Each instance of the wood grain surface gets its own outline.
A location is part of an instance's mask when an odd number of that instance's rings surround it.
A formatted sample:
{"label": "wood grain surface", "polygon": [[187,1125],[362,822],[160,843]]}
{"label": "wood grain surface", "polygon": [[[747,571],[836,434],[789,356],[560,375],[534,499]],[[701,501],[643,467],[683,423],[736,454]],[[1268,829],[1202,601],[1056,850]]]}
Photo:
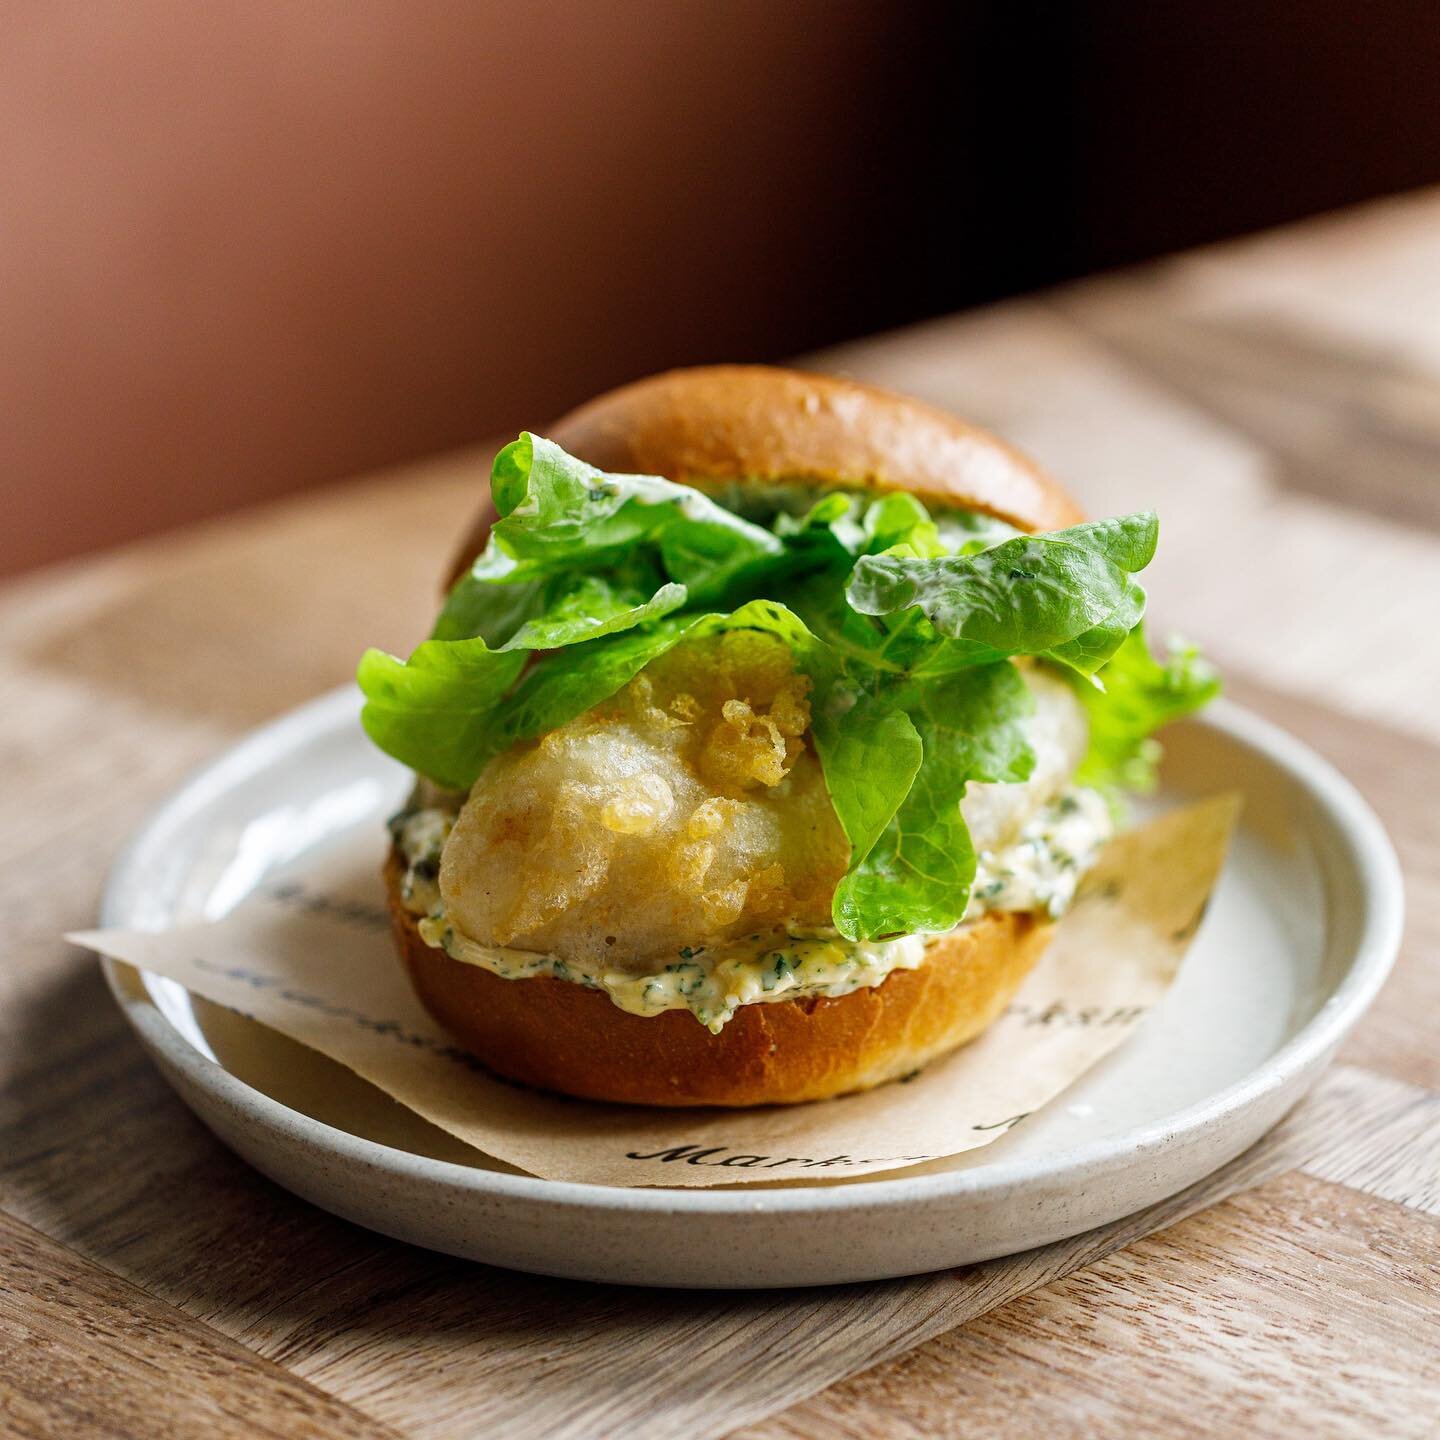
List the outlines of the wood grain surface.
{"label": "wood grain surface", "polygon": [[1391,828],[1406,874],[1410,921],[1397,973],[1316,1093],[1254,1150],[1182,1196],[1088,1236],[959,1272],[808,1293],[713,1295],[614,1289],[509,1274],[415,1250],[350,1226],[278,1190],[217,1145],[152,1071],[105,992],[93,961],[56,938],[92,921],[106,864],[146,812],[180,777],[246,729],[346,678],[363,642],[405,649],[429,620],[435,577],[485,482],[483,452],[444,457],[37,575],[0,593],[0,905],[7,941],[0,992],[0,1433],[19,1436],[642,1436],[1137,1435],[1431,1435],[1440,1405],[1440,1043],[1440,645],[1440,194],[1422,194],[998,308],[842,348],[812,361],[911,391],[1003,431],[1063,476],[1093,513],[1156,505],[1165,531],[1151,586],[1160,626],[1182,626],[1225,666],[1232,693],[1310,742],[1353,778]]}
{"label": "wood grain surface", "polygon": [[17,1433],[39,1435],[105,1434],[142,1439],[203,1433],[219,1437],[274,1437],[278,1440],[383,1440],[395,1433],[120,1278],[0,1212],[0,1393],[4,1423]]}
{"label": "wood grain surface", "polygon": [[1221,1203],[917,1347],[896,1361],[824,1393],[743,1434],[753,1440],[799,1437],[1076,1436],[1155,1434],[1204,1440],[1219,1433],[1348,1433],[1395,1437],[1434,1435],[1436,1386],[1421,1379],[1435,1364],[1434,1305],[1440,1278],[1436,1226],[1404,1207],[1291,1173]]}

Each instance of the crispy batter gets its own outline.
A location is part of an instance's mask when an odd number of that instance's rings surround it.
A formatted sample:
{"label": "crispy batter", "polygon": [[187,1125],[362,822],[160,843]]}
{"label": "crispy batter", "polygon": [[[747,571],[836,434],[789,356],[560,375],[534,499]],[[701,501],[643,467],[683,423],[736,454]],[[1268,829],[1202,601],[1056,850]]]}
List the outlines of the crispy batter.
{"label": "crispy batter", "polygon": [[440,883],[448,914],[466,934],[479,941],[636,968],[673,958],[679,945],[697,949],[790,925],[828,924],[831,895],[848,862],[848,845],[831,808],[816,755],[806,741],[809,684],[781,641],[756,632],[736,632],[677,646],[607,704],[494,762],[472,791],[444,851]]}
{"label": "crispy batter", "polygon": [[[463,933],[479,941],[640,971],[677,958],[679,953],[791,927],[811,929],[829,924],[831,898],[848,862],[848,846],[834,813],[809,736],[808,682],[781,641],[757,632],[737,632],[680,645],[637,677],[612,701],[495,761],[477,783],[445,848],[439,880],[447,911]],[[1084,716],[1065,682],[1032,668],[1024,673],[1037,705],[1027,724],[1037,759],[1028,783],[972,786],[962,807],[977,850],[1002,844],[1067,781],[1085,746]]]}

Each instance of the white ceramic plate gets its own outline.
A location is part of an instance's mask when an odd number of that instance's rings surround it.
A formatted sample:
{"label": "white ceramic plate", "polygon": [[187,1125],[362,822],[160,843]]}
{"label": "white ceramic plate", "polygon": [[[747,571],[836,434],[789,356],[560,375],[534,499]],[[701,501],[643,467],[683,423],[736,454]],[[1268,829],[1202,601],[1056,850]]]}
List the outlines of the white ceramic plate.
{"label": "white ceramic plate", "polygon": [[[332,1062],[159,978],[107,961],[110,986],[147,1049],[180,1095],[225,1143],[283,1186],[344,1217],[405,1240],[468,1258],[539,1273],[627,1283],[738,1288],[821,1284],[902,1275],[974,1262],[1063,1238],[1128,1214],[1187,1186],[1246,1149],[1300,1098],[1380,988],[1397,949],[1403,908],[1398,867],[1383,828],[1348,783],[1306,747],[1246,711],[1223,703],[1170,732],[1161,804],[1237,787],[1246,797],[1241,829],[1206,919],[1174,988],[1133,1039],[1042,1112],[981,1152],[884,1177],[838,1183],[711,1190],[628,1189],[544,1181],[486,1160]],[[403,795],[408,777],[370,747],[356,724],[357,692],[337,691],[257,732],[197,775],[153,814],[114,869],[104,900],[103,924],[153,928],[225,913],[271,872],[356,826],[378,826]]]}

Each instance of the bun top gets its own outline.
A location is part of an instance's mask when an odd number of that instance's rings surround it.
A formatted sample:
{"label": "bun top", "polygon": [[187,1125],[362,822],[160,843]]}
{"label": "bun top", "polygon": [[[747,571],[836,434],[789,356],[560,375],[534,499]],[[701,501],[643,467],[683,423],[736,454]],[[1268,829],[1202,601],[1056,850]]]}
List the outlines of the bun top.
{"label": "bun top", "polygon": [[[606,472],[656,474],[706,490],[740,481],[913,493],[929,507],[962,508],[995,516],[1027,532],[1061,529],[1084,518],[1074,501],[1033,462],[992,434],[918,401],[856,382],[768,366],[722,365],[668,371],[607,392],[565,415],[544,433],[568,452]],[[493,515],[488,506],[467,539],[452,576],[458,575],[481,549]]]}
{"label": "bun top", "polygon": [[548,435],[566,450],[605,471],[661,475],[705,489],[707,483],[749,479],[772,482],[807,482],[826,488],[912,491],[925,504],[982,511],[1028,531],[1062,528],[1082,518],[1073,501],[1031,461],[989,433],[921,402],[857,382],[767,366],[723,365],[670,371],[615,389],[579,407],[553,425]]}

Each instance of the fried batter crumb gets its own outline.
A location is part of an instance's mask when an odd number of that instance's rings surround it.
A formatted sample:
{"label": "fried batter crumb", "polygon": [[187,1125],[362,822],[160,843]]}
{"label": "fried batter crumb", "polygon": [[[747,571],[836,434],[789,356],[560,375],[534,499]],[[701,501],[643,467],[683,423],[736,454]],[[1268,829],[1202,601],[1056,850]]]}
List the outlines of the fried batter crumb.
{"label": "fried batter crumb", "polygon": [[761,932],[828,924],[831,895],[848,862],[848,846],[828,799],[817,757],[808,742],[809,686],[782,642],[757,632],[736,632],[679,645],[636,677],[618,696],[543,738],[497,759],[475,785],[443,853],[440,884],[447,911],[466,934],[482,943],[543,951],[568,959],[601,959],[621,969]]}

